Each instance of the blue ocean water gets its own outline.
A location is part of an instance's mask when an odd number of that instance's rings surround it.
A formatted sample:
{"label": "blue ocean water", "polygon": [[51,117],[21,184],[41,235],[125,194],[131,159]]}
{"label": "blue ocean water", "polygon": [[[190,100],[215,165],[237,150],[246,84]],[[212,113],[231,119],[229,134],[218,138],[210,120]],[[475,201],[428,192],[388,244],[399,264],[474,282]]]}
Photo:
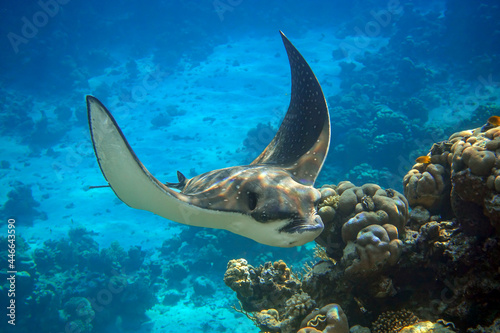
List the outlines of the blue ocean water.
{"label": "blue ocean water", "polygon": [[[85,95],[97,96],[113,114],[135,152],[150,172],[163,182],[175,182],[177,169],[189,178],[207,171],[251,162],[268,145],[287,110],[290,97],[290,67],[279,33],[283,31],[309,63],[321,84],[330,109],[332,132],[331,150],[315,186],[349,180],[355,184],[373,183],[402,192],[402,179],[419,155],[425,155],[434,142],[440,141],[457,131],[483,125],[497,103],[500,44],[498,6],[495,1],[311,1],[259,1],[237,0],[193,1],[113,1],[39,0],[0,4],[0,101],[0,164],[1,242],[2,310],[10,305],[8,271],[18,270],[15,288],[15,328],[3,317],[1,325],[13,332],[65,332],[77,326],[83,332],[259,332],[250,319],[231,308],[239,303],[232,291],[222,282],[227,263],[232,258],[244,258],[256,265],[282,258],[299,270],[305,262],[313,260],[314,243],[291,249],[272,248],[224,231],[183,226],[147,212],[131,209],[118,199],[110,188],[88,188],[106,184],[94,155],[88,128]],[[8,269],[8,220],[15,219],[16,243],[15,269]],[[79,298],[87,299],[94,315],[78,313]]]}

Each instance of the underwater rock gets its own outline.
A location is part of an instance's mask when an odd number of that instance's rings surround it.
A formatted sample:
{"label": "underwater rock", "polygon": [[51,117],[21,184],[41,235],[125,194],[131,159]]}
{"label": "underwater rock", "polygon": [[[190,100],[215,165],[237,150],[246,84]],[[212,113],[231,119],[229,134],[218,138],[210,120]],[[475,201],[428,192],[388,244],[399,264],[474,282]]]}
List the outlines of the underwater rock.
{"label": "underwater rock", "polygon": [[210,296],[214,294],[216,289],[216,287],[212,281],[207,278],[203,276],[199,276],[194,280],[193,284],[193,288],[196,295],[203,296]]}
{"label": "underwater rock", "polygon": [[[402,243],[398,238],[405,233],[405,225],[408,219],[408,204],[403,195],[391,189],[385,190],[375,184],[366,184],[360,187],[355,187],[352,183],[344,181],[336,185],[326,185],[321,189],[322,199],[319,205],[318,213],[322,218],[325,228],[322,234],[316,239],[317,243],[326,248],[327,254],[336,260],[341,260],[345,266],[347,274],[365,274],[378,271],[386,266],[395,264],[400,256]],[[343,250],[339,244],[344,244]]]}
{"label": "underwater rock", "polygon": [[176,289],[169,289],[164,295],[162,303],[164,305],[170,305],[168,306],[175,305],[184,295],[181,293]]}
{"label": "underwater rock", "polygon": [[187,268],[182,263],[174,262],[176,263],[172,263],[167,266],[163,273],[163,277],[168,280],[169,287],[173,288],[177,288],[181,286],[181,282],[187,277],[189,276],[189,272]]}
{"label": "underwater rock", "polygon": [[408,223],[413,224],[417,226],[420,226],[430,221],[431,216],[429,211],[423,207],[421,206],[414,206],[410,212],[409,217],[410,219]]}
{"label": "underwater rock", "polygon": [[471,328],[467,330],[467,333],[496,333],[500,332],[500,318],[498,318],[488,327],[484,327],[480,325],[479,325],[475,328]]}

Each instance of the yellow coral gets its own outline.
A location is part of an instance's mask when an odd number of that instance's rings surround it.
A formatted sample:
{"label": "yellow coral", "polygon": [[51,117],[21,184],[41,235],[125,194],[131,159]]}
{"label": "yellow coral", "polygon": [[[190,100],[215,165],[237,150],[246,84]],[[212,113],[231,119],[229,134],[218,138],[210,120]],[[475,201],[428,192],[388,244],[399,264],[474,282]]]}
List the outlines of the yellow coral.
{"label": "yellow coral", "polygon": [[250,267],[245,259],[236,259],[228,261],[227,269],[224,276],[224,280],[225,284],[238,293],[239,293],[245,297],[253,296],[252,283],[250,277],[250,273],[251,265]]}
{"label": "yellow coral", "polygon": [[338,206],[340,197],[338,194],[334,194],[325,198],[319,203],[318,208],[321,208],[327,206],[333,207],[335,210]]}
{"label": "yellow coral", "polygon": [[452,333],[456,331],[454,331],[449,329],[439,323],[435,323],[428,321],[424,321],[426,322],[421,322],[407,326],[398,331],[401,333]]}
{"label": "yellow coral", "polygon": [[414,315],[411,311],[407,310],[402,310],[398,311],[389,311],[382,313],[372,325],[373,326],[372,333],[395,333],[399,332],[403,328],[415,324],[419,322],[419,318]]}
{"label": "yellow coral", "polygon": [[324,261],[330,261],[334,264],[336,264],[336,261],[332,258],[329,257],[326,252],[326,249],[321,246],[318,244],[317,243],[314,249],[314,256]]}
{"label": "yellow coral", "polygon": [[278,275],[280,280],[283,281],[285,281],[289,279],[291,275],[291,270],[283,260],[280,260],[273,263],[273,267],[278,271],[279,275]]}

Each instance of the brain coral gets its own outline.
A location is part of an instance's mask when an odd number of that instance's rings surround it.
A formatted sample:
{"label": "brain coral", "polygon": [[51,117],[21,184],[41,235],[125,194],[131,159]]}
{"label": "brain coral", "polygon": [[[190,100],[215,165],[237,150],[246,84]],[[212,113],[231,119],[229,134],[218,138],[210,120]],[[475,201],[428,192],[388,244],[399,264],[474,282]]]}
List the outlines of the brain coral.
{"label": "brain coral", "polygon": [[[347,274],[352,273],[376,271],[381,268],[386,264],[392,265],[396,264],[400,257],[403,245],[402,241],[398,239],[398,233],[396,227],[390,224],[385,224],[382,226],[376,224],[372,224],[364,228],[358,233],[355,245],[355,249],[359,258],[354,259],[350,265],[345,271]],[[346,247],[344,257],[349,251],[349,247]]]}
{"label": "brain coral", "polygon": [[440,164],[430,164],[418,163],[405,176],[403,180],[404,188],[404,193],[411,207],[422,206],[429,210],[434,212],[441,208],[443,201],[449,199],[445,192],[449,191],[449,172],[446,167]]}
{"label": "brain coral", "polygon": [[434,144],[429,153],[430,163],[416,163],[404,178],[404,191],[409,203],[412,208],[423,207],[432,213],[439,212],[443,215],[454,215],[460,222],[464,230],[474,233],[488,233],[491,226],[500,231],[500,127],[489,123],[482,127],[453,133],[448,140]]}
{"label": "brain coral", "polygon": [[292,295],[292,297],[286,301],[286,310],[285,315],[287,316],[296,317],[304,315],[313,308],[315,307],[316,303],[307,293],[303,292]]}
{"label": "brain coral", "polygon": [[404,233],[404,229],[408,216],[408,203],[403,195],[391,189],[383,189],[375,184],[368,184],[358,187],[347,181],[335,185],[324,186],[321,190],[322,200],[319,205],[319,214],[322,218],[325,225],[324,232],[315,240],[321,245],[325,247],[329,256],[337,260],[341,258],[346,267],[346,273],[364,273],[376,271],[387,265],[395,264],[400,256],[402,243],[398,238]]}

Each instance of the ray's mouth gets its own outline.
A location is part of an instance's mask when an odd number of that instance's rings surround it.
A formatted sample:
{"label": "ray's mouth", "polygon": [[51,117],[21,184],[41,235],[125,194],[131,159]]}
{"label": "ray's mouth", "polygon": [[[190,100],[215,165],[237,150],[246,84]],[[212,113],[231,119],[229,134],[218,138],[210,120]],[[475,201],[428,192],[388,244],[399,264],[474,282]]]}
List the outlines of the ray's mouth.
{"label": "ray's mouth", "polygon": [[313,221],[309,221],[308,219],[300,218],[294,218],[287,224],[283,227],[278,230],[280,232],[293,233],[314,232],[324,228],[324,225],[320,216],[315,214]]}

